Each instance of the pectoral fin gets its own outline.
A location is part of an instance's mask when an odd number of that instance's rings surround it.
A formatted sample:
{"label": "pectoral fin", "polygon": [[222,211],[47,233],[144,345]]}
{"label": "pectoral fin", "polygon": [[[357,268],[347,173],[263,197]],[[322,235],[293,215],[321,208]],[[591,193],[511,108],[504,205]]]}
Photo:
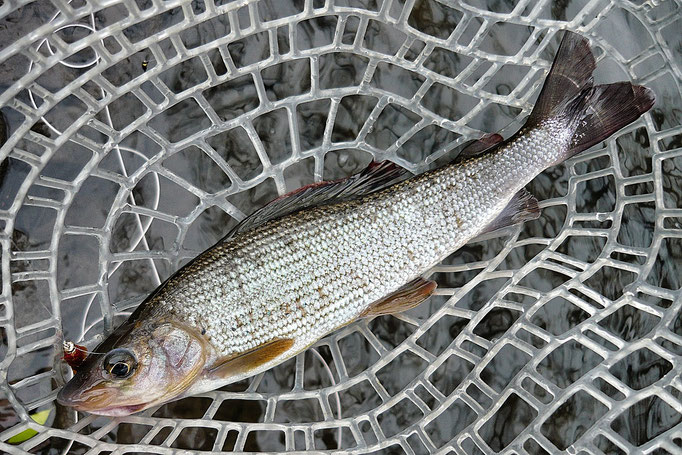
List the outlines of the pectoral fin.
{"label": "pectoral fin", "polygon": [[436,282],[423,279],[424,278],[417,278],[399,289],[393,293],[371,304],[359,317],[368,317],[398,313],[408,310],[415,307],[428,298],[433,292],[437,286]]}
{"label": "pectoral fin", "polygon": [[290,339],[281,339],[269,342],[251,350],[243,353],[227,357],[218,361],[215,366],[210,369],[210,374],[217,377],[226,378],[239,374],[247,373],[273,360],[290,349],[294,345],[294,340]]}

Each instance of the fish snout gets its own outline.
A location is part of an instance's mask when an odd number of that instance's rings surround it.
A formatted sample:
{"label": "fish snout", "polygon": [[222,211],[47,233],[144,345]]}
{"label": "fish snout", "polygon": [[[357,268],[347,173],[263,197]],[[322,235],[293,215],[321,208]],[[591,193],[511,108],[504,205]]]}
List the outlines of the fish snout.
{"label": "fish snout", "polygon": [[112,416],[125,416],[139,411],[149,406],[145,403],[134,404],[126,403],[122,400],[117,399],[116,395],[100,390],[79,389],[78,384],[74,385],[70,381],[58,392],[56,400],[61,405],[70,407],[78,411],[99,415]]}
{"label": "fish snout", "polygon": [[72,399],[72,397],[67,394],[63,393],[63,390],[60,390],[57,395],[56,399],[57,403],[63,406],[68,407],[77,408],[78,404],[77,400]]}
{"label": "fish snout", "polygon": [[58,392],[56,400],[60,405],[72,407],[77,410],[88,411],[109,406],[115,399],[111,390],[102,387],[99,382],[91,383],[84,377],[77,374]]}
{"label": "fish snout", "polygon": [[73,379],[67,383],[57,394],[56,400],[60,405],[65,406],[71,407],[79,410],[82,405],[88,401],[87,399],[74,383]]}

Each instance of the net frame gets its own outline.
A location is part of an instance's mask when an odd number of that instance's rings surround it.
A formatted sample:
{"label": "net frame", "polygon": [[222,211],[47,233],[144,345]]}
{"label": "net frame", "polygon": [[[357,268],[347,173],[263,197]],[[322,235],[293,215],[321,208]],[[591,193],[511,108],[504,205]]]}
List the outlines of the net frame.
{"label": "net frame", "polygon": [[[566,217],[555,236],[522,236],[521,228],[509,229],[499,252],[487,259],[438,265],[433,272],[453,275],[479,271],[460,287],[439,286],[435,311],[399,316],[401,322],[414,330],[395,347],[378,338],[369,322],[356,323],[320,341],[315,348],[325,351],[329,372],[312,371],[320,380],[319,388],[307,389],[304,383],[316,358],[302,353],[294,362],[294,382],[291,391],[259,392],[263,374],[248,383],[245,390],[203,393],[212,402],[199,418],[174,419],[146,414],[104,421],[89,415],[62,429],[32,423],[29,413],[52,406],[62,371],[57,362],[40,373],[12,379],[10,372],[19,359],[40,359],[61,346],[62,317],[75,306],[83,315],[79,333],[68,334],[91,344],[114,325],[114,312],[125,314],[139,302],[139,296],[111,300],[109,286],[121,263],[146,260],[150,282],[156,284],[198,251],[182,248],[189,229],[209,207],[217,207],[238,222],[247,214],[228,197],[244,193],[271,179],[278,195],[296,187],[284,170],[312,158],[314,181],[326,178],[325,157],[331,152],[354,148],[420,172],[466,140],[482,134],[471,122],[493,103],[515,109],[516,124],[527,114],[549,62],[545,53],[561,28],[573,29],[591,38],[600,60],[613,62],[632,80],[647,86],[666,76],[674,81],[670,102],[679,102],[681,73],[679,54],[665,39],[679,23],[679,2],[588,1],[569,21],[544,19],[548,2],[521,2],[508,12],[490,11],[465,3],[429,2],[462,14],[447,37],[434,36],[409,25],[412,10],[425,2],[385,1],[374,9],[306,1],[298,13],[264,21],[264,2],[238,1],[216,6],[213,2],[154,1],[141,10],[136,2],[90,1],[81,3],[51,0],[52,9],[41,26],[24,31],[0,50],[3,65],[22,63],[28,69],[0,94],[0,100],[14,128],[0,152],[1,158],[13,158],[24,175],[10,204],[2,206],[2,328],[8,344],[0,365],[1,389],[20,421],[0,434],[0,441],[33,427],[39,434],[19,445],[0,444],[8,453],[24,453],[47,441],[70,440],[65,448],[89,453],[112,452],[178,453],[189,447],[173,446],[189,428],[214,429],[210,450],[222,450],[235,431],[234,451],[245,450],[252,433],[275,431],[284,436],[283,450],[335,450],[318,433],[342,431],[342,449],[359,453],[400,447],[404,453],[495,450],[484,429],[512,403],[523,403],[537,415],[501,449],[502,453],[525,453],[538,446],[552,453],[558,439],[543,432],[543,423],[580,393],[590,397],[579,402],[607,409],[571,446],[571,450],[598,454],[611,444],[626,451],[679,451],[682,426],[678,424],[643,442],[612,426],[643,400],[656,400],[659,412],[682,413],[680,374],[680,291],[662,286],[661,252],[682,238],[680,227],[668,221],[682,216],[665,183],[682,153],[675,141],[682,129],[679,123],[667,124],[647,115],[598,148],[561,165],[559,173],[567,177],[566,193],[543,199],[541,208],[568,207]],[[209,193],[163,166],[164,160],[194,145],[228,176],[231,186]],[[85,182],[93,176],[118,186],[102,227],[69,224],[67,216]],[[59,261],[60,243],[69,236],[95,239],[99,268],[93,283],[64,287],[58,275],[73,270]],[[603,359],[564,388],[537,370],[542,361],[572,341]],[[207,136],[243,127],[263,168],[255,178],[244,178],[208,143]],[[232,119],[223,119],[204,94],[209,89],[244,76],[251,77],[259,106]],[[262,69],[299,60],[308,61],[310,78],[309,90],[273,101],[265,85]],[[368,58],[358,86],[320,88],[321,55],[342,51]],[[599,24],[624,12],[641,23],[651,38],[649,45],[628,59],[619,45],[601,35]],[[637,389],[611,372],[614,364],[646,350],[672,367],[653,384]],[[29,208],[56,212],[48,247],[20,248],[12,231],[21,211]],[[191,99],[209,121],[208,126],[174,141],[149,123],[168,114],[169,108]],[[354,140],[333,141],[334,126],[344,98],[356,95],[377,97]],[[651,246],[625,245],[618,241],[627,205],[653,203]],[[533,323],[534,315],[557,297],[582,310],[589,317],[557,336]],[[260,116],[282,109],[289,127],[290,155],[273,159],[254,123]],[[18,288],[32,282],[45,282],[50,316],[23,326],[17,322],[22,309],[13,307]],[[424,107],[423,98],[438,84],[475,98],[477,103],[468,113],[448,118]],[[302,146],[298,106],[328,98],[329,108],[320,145],[310,148]],[[420,118],[383,149],[368,140],[389,105],[412,112]],[[630,175],[617,141],[644,128],[650,145],[651,172]],[[533,29],[513,56],[483,51],[490,29],[503,22]],[[407,353],[423,359],[427,365],[397,393],[389,393],[378,372]],[[436,125],[459,136],[420,160],[400,151],[410,138],[429,125]],[[359,383],[368,383],[381,401],[378,407],[339,419],[334,399]],[[581,186],[598,179],[612,179],[616,197],[612,211],[578,211]],[[40,174],[70,142],[90,151],[91,156],[71,180]],[[622,311],[657,319],[648,334],[625,340],[599,324]],[[482,377],[499,353],[511,350],[528,359],[500,391]],[[470,321],[448,346],[436,355],[417,342],[449,316]],[[366,341],[380,357],[357,374],[348,375],[342,340],[357,336]],[[411,96],[382,86],[375,75],[388,63],[423,77]],[[159,209],[166,179],[197,197],[197,207],[182,217]],[[207,78],[176,93],[163,82],[161,74],[193,59],[204,69]],[[262,402],[262,422],[215,421],[220,405],[230,400]],[[585,282],[608,267],[637,275],[614,300]],[[445,394],[430,379],[451,357],[475,365],[452,392]],[[316,400],[322,417],[314,422],[276,422],[277,409],[288,401]],[[219,15],[226,18],[230,33],[191,48],[182,33]],[[569,237],[606,238],[598,257],[588,262],[556,251]],[[439,47],[473,58],[454,78],[424,66]],[[520,314],[505,333],[491,341],[474,332],[488,315],[503,308]],[[235,62],[229,45],[256,36],[267,40],[270,54],[249,64]],[[510,62],[530,69],[508,94],[489,93],[485,86]],[[149,251],[148,235],[153,219],[171,223],[178,228],[175,249]],[[381,417],[395,413],[403,401],[418,409],[417,418],[395,434],[387,434]],[[483,283],[504,278],[505,283],[477,310],[456,305]],[[337,17],[330,43],[305,48],[316,36],[300,24],[330,16]],[[117,129],[114,105],[132,93],[145,111]],[[540,268],[569,278],[549,291],[535,289],[523,280]],[[134,235],[123,251],[111,252],[111,239],[123,214],[131,214]],[[151,427],[136,444],[117,445],[108,433],[124,424]],[[129,81],[118,86],[106,77],[107,71],[130,58],[143,69]],[[514,249],[539,244],[543,250],[518,268],[499,268]],[[449,438],[438,418],[454,411],[476,416]],[[44,76],[64,65],[81,72],[62,86],[47,88]],[[367,39],[375,25],[405,34],[396,47]],[[182,13],[183,19],[161,30],[139,25],[174,8]],[[135,131],[144,133],[161,150],[147,155],[124,142]],[[48,3],[6,2],[0,8],[3,22],[26,8],[48,8]],[[153,196],[141,206],[134,190],[147,175],[152,179],[142,188]],[[89,34],[69,43],[57,34],[74,27]],[[227,72],[219,75],[208,53],[216,48]],[[344,42],[350,17],[359,18],[351,42]],[[290,51],[281,53],[279,31],[285,28]],[[649,184],[654,191],[633,194],[625,188]],[[107,156],[116,158],[118,171],[100,166]],[[104,41],[113,37],[122,50],[112,54]],[[471,24],[477,29],[467,44],[461,44]],[[533,303],[505,298],[511,293],[528,297]],[[67,101],[76,97],[85,107],[78,111]],[[176,55],[168,59],[163,42],[169,43]],[[41,122],[55,135],[34,131]],[[116,5],[123,5],[126,14],[118,19]],[[632,263],[613,256],[643,258]],[[94,58],[78,58],[90,49]]]}

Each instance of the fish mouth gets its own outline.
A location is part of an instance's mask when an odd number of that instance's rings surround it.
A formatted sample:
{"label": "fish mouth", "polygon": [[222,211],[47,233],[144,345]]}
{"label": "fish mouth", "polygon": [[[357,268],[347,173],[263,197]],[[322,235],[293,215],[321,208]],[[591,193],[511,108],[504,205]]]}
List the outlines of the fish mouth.
{"label": "fish mouth", "polygon": [[102,409],[90,410],[81,409],[91,414],[116,417],[117,416],[126,416],[140,411],[147,408],[149,406],[145,403],[141,403],[143,404],[133,405],[113,406]]}
{"label": "fish mouth", "polygon": [[111,403],[117,401],[105,396],[97,396],[100,394],[94,394],[84,398],[82,393],[74,393],[70,390],[69,383],[57,394],[56,400],[60,405],[70,407],[78,411],[86,412],[92,414],[108,416],[126,416],[145,409],[151,405],[150,403],[126,404],[117,403],[116,405]]}
{"label": "fish mouth", "polygon": [[131,404],[120,405],[120,404],[102,407],[98,407],[96,403],[92,403],[91,400],[82,400],[70,397],[60,391],[57,396],[57,401],[60,405],[70,407],[78,411],[90,413],[91,414],[107,416],[126,416],[140,411],[149,407],[149,403]]}

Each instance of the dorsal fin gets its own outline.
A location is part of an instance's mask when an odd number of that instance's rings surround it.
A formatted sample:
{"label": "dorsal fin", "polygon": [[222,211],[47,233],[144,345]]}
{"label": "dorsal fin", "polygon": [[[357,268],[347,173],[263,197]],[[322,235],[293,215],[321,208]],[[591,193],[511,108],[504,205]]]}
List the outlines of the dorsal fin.
{"label": "dorsal fin", "polygon": [[410,172],[391,162],[386,160],[381,162],[373,162],[363,171],[347,178],[310,184],[283,195],[256,211],[236,226],[225,238],[229,238],[238,233],[247,231],[261,225],[267,221],[287,215],[311,207],[351,200],[383,189],[397,182]]}

